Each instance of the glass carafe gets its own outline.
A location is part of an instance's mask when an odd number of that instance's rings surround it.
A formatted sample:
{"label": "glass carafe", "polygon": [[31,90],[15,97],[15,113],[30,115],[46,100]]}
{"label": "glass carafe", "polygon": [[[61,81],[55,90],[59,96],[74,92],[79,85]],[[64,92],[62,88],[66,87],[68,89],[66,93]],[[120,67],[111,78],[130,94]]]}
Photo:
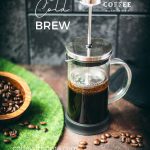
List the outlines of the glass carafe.
{"label": "glass carafe", "polygon": [[[130,69],[126,63],[122,60],[117,58],[111,59],[112,51],[112,47],[110,43],[102,39],[96,38],[92,39],[92,44],[90,48],[86,46],[86,39],[78,38],[72,42],[68,44],[66,48],[67,52],[68,74],[68,93],[66,117],[66,125],[73,130],[78,133],[83,134],[94,134],[98,133],[107,129],[109,124],[109,117],[108,104],[114,101],[118,100],[124,96],[128,89],[130,85],[131,81],[131,77],[132,75]],[[126,81],[122,83],[121,88],[114,92],[110,92],[109,86],[110,70],[110,66],[114,64],[118,64],[125,68],[126,72],[126,78],[125,76]]]}

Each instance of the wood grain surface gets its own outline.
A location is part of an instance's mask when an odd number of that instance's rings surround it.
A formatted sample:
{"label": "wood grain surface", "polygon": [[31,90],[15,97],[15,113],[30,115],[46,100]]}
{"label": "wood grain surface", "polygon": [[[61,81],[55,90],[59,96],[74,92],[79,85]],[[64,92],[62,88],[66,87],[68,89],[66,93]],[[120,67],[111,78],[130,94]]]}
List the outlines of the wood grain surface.
{"label": "wood grain surface", "polygon": [[[134,148],[129,145],[125,144],[122,144],[119,139],[115,139],[111,138],[108,142],[107,144],[103,144],[100,146],[95,146],[94,147],[93,142],[95,138],[100,137],[100,133],[99,135],[89,136],[84,136],[73,133],[73,132],[66,128],[64,129],[64,133],[58,144],[58,149],[61,150],[72,150],[76,148],[80,140],[87,140],[88,142],[87,150],[133,150],[137,149],[142,150],[150,150],[150,111],[141,109],[128,102],[123,99],[120,100],[109,105],[109,108],[112,120],[111,119],[111,124],[109,130],[106,132],[119,132],[123,131],[127,132],[136,133],[140,134],[144,136],[144,145],[146,145],[142,148]],[[48,83],[56,92],[59,96],[65,109],[67,103],[66,94],[66,74],[66,66],[55,67],[43,66],[37,66],[33,65],[31,66],[25,66],[27,69],[33,72]],[[115,71],[115,67],[112,71],[113,72]]]}

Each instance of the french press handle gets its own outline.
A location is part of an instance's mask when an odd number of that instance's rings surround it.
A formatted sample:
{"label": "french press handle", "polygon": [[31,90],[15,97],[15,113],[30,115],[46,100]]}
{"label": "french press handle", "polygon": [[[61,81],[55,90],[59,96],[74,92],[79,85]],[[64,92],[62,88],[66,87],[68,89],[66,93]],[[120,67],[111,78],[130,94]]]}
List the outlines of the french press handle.
{"label": "french press handle", "polygon": [[122,86],[114,93],[109,96],[108,104],[109,103],[111,103],[120,99],[125,95],[129,88],[131,83],[132,78],[132,74],[131,70],[127,64],[122,60],[118,58],[113,58],[115,59],[110,60],[110,67],[113,65],[120,65],[125,68],[127,74],[127,78],[126,83],[122,84]]}

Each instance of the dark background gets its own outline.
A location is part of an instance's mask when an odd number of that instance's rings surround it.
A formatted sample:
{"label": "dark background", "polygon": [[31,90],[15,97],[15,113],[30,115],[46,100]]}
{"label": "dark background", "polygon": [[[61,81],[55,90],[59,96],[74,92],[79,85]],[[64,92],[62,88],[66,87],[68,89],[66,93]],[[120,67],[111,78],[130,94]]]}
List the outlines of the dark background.
{"label": "dark background", "polygon": [[[4,0],[0,2],[0,55],[13,61],[22,64],[41,64],[60,65],[64,63],[65,55],[65,43],[70,41],[74,37],[82,36],[86,36],[87,32],[87,9],[81,6],[77,1],[69,0],[67,2],[67,7],[71,10],[66,14],[60,13],[56,15],[55,13],[50,13],[42,19],[46,21],[59,20],[70,20],[71,22],[70,31],[35,31],[35,20],[40,20],[35,17],[34,11],[36,5],[39,0],[16,0],[14,1]],[[123,9],[120,11],[114,9],[106,9],[100,5],[95,8],[94,7],[93,27],[93,35],[95,36],[104,38],[110,41],[113,45],[114,54],[116,57],[120,57],[126,61],[140,67],[150,66],[150,56],[149,52],[150,48],[150,0],[127,0],[132,2],[132,8],[127,11]],[[60,0],[60,8],[64,1]]]}

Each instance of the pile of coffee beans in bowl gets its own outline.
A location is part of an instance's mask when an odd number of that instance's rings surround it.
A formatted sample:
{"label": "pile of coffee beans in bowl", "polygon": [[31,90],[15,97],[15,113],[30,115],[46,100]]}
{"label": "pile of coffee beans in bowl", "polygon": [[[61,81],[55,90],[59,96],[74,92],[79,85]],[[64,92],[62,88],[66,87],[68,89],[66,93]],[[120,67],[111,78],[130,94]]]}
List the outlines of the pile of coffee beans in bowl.
{"label": "pile of coffee beans in bowl", "polygon": [[22,95],[20,90],[17,87],[7,80],[7,78],[3,77],[0,76],[0,115],[3,115],[15,112],[17,110],[21,107],[24,101],[23,100],[23,95]]}

